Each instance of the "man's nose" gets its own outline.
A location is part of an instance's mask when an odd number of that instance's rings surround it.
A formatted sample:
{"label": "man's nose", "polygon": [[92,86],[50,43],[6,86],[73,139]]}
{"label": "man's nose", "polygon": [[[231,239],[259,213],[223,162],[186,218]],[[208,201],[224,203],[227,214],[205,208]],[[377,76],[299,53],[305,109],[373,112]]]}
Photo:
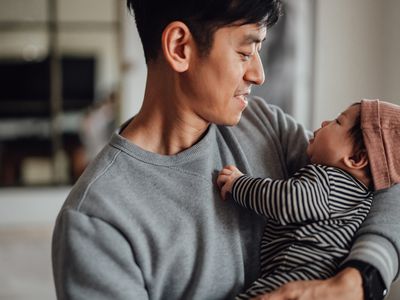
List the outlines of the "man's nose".
{"label": "man's nose", "polygon": [[247,70],[244,76],[244,80],[251,83],[251,84],[260,85],[264,82],[265,78],[264,70],[263,67],[261,59],[258,52],[256,52],[256,53],[252,58],[249,65]]}

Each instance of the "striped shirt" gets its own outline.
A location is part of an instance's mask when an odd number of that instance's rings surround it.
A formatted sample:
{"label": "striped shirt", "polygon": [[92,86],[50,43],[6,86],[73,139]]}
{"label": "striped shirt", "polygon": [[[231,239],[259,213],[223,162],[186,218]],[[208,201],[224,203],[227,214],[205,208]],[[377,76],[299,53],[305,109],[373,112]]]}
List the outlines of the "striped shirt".
{"label": "striped shirt", "polygon": [[274,180],[267,178],[253,178],[245,175],[240,177],[235,181],[232,192],[233,199],[243,206],[267,217],[267,223],[261,243],[261,275],[244,294],[239,295],[236,299],[245,299],[271,291],[288,282],[298,280],[324,279],[334,275],[340,263],[349,252],[354,234],[368,214],[372,201],[373,193],[366,188],[361,182],[346,172],[337,168],[310,164],[299,171],[291,178],[287,180]]}

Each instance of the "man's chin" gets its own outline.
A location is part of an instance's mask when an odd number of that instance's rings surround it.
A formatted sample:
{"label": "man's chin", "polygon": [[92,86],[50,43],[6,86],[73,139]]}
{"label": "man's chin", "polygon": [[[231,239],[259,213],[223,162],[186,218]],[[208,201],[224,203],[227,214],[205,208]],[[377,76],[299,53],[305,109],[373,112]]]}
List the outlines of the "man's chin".
{"label": "man's chin", "polygon": [[240,121],[242,116],[242,113],[240,113],[240,115],[234,120],[233,120],[228,124],[226,125],[229,126],[237,126],[235,125],[239,124]]}
{"label": "man's chin", "polygon": [[239,116],[235,119],[221,121],[219,122],[215,122],[216,125],[229,126],[235,126],[240,122],[242,114],[239,115],[241,116]]}

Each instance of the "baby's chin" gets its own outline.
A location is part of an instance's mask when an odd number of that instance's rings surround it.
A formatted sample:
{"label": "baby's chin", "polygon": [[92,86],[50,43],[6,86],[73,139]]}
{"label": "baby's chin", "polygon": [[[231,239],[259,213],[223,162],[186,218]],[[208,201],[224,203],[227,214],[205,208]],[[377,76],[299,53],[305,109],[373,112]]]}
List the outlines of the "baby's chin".
{"label": "baby's chin", "polygon": [[310,158],[309,159],[310,163],[313,164],[321,164],[319,162],[314,160]]}
{"label": "baby's chin", "polygon": [[322,164],[324,163],[319,160],[314,158],[316,157],[313,157],[315,156],[309,154],[308,152],[307,155],[310,163],[313,164]]}
{"label": "baby's chin", "polygon": [[310,150],[310,146],[308,146],[306,150],[306,154],[308,158],[309,161],[312,162],[312,156]]}

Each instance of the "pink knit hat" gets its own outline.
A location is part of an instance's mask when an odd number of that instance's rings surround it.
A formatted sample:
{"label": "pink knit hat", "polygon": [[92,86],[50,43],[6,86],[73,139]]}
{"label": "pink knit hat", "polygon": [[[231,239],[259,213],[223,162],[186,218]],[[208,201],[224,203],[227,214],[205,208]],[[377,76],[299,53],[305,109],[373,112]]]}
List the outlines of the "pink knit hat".
{"label": "pink knit hat", "polygon": [[361,125],[365,146],[366,146],[375,190],[387,188],[395,184],[400,182],[400,106],[378,100],[369,100],[365,99],[361,101]]}

